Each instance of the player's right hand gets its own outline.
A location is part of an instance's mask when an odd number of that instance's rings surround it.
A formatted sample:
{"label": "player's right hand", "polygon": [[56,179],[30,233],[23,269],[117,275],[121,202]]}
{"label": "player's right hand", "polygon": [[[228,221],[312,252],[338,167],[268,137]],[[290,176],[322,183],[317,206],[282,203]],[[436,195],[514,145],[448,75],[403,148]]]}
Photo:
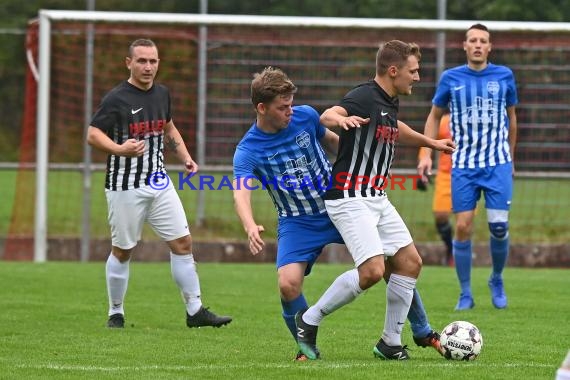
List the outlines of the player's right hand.
{"label": "player's right hand", "polygon": [[261,233],[265,231],[263,225],[257,225],[252,229],[247,231],[249,246],[251,252],[254,256],[261,252],[265,245],[264,241],[261,237]]}
{"label": "player's right hand", "polygon": [[143,155],[145,150],[145,140],[139,141],[135,139],[127,139],[121,146],[121,156],[132,157],[137,157]]}

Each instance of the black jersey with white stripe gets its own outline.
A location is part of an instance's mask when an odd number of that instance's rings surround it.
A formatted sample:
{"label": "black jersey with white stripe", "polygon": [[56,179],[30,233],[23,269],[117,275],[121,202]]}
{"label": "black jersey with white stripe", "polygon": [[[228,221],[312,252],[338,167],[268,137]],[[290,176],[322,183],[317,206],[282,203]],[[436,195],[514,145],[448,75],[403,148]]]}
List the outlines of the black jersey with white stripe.
{"label": "black jersey with white stripe", "polygon": [[94,115],[90,125],[98,128],[105,132],[115,143],[121,144],[130,138],[145,141],[145,150],[143,155],[138,157],[124,157],[111,154],[107,159],[107,166],[105,188],[117,191],[133,189],[148,185],[153,173],[165,173],[163,151],[163,128],[171,119],[171,104],[169,91],[167,87],[155,83],[149,90],[143,90],[131,84],[127,81],[124,81],[106,94]]}
{"label": "black jersey with white stripe", "polygon": [[370,119],[369,123],[360,127],[341,131],[338,156],[333,166],[332,179],[332,186],[327,192],[324,198],[329,200],[345,198],[381,196],[385,194],[384,188],[387,186],[389,173],[395,153],[395,146],[398,136],[397,117],[399,106],[398,97],[391,98],[373,79],[365,83],[359,85],[346,94],[339,105],[345,109],[350,117],[354,115]]}

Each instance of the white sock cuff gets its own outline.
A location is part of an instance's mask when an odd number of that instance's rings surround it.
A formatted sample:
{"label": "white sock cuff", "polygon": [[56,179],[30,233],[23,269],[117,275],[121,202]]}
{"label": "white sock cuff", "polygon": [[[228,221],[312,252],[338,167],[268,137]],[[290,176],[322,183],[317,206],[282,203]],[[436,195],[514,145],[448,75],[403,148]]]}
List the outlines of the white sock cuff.
{"label": "white sock cuff", "polygon": [[189,261],[190,263],[194,263],[193,253],[183,254],[175,254],[171,252],[170,251],[170,255],[171,261],[185,261],[183,262]]}
{"label": "white sock cuff", "polygon": [[350,276],[348,277],[352,283],[352,288],[356,291],[357,295],[362,293],[364,291],[360,288],[359,283],[359,276],[358,271],[357,269],[353,269],[346,273]]}
{"label": "white sock cuff", "polygon": [[407,289],[414,289],[416,285],[417,279],[410,277],[402,275],[396,274],[391,274],[389,281],[389,284],[393,282],[394,285],[398,285],[403,287]]}
{"label": "white sock cuff", "polygon": [[107,262],[113,265],[127,265],[130,263],[130,259],[126,260],[127,261],[122,262],[111,252],[109,255]]}

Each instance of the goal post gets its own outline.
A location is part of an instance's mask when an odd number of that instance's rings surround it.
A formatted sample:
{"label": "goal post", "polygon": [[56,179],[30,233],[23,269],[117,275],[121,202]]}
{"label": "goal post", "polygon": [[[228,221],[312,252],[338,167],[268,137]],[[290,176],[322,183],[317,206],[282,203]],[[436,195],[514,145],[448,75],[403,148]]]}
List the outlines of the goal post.
{"label": "goal post", "polygon": [[[365,80],[373,68],[373,55],[360,57],[367,63],[363,70],[359,62],[351,63],[355,72],[343,79],[343,72],[347,70],[342,64],[336,65],[334,61],[354,48],[374,49],[385,36],[399,36],[406,40],[414,39],[428,41],[427,67],[433,68],[433,57],[429,52],[435,49],[435,38],[425,37],[426,33],[446,32],[463,33],[472,23],[483,22],[494,34],[503,32],[513,39],[513,51],[518,48],[535,51],[554,48],[563,51],[562,57],[568,57],[567,39],[570,34],[570,23],[477,21],[461,20],[428,20],[315,17],[148,13],[49,10],[39,10],[39,73],[37,103],[36,190],[34,232],[34,262],[47,261],[47,237],[49,149],[51,111],[52,59],[52,29],[54,22],[79,23],[144,25],[161,24],[183,29],[187,27],[227,27],[227,30],[220,30],[212,48],[228,43],[231,36],[221,34],[243,29],[247,33],[236,44],[236,48],[258,44],[260,48],[272,49],[272,39],[280,41],[277,47],[266,60],[255,54],[248,66],[237,68],[240,74],[246,73],[251,76],[251,68],[271,63],[276,64],[282,63],[300,73],[302,64],[313,65],[311,72],[292,79],[313,87],[310,96],[300,97],[308,102],[312,100],[320,108],[337,100],[341,93],[357,82]],[[205,151],[210,153],[202,164],[230,166],[229,149],[237,143],[235,134],[222,135],[215,127],[236,122],[246,124],[249,117],[243,110],[238,114],[231,114],[231,107],[248,109],[247,102],[243,102],[243,90],[251,79],[218,73],[205,80],[209,83],[198,83],[196,89],[209,85],[220,99],[210,100],[224,115],[213,121],[212,133],[216,133],[212,139],[221,149],[206,148],[208,118],[205,110],[192,110],[191,114],[198,130],[196,136],[205,138],[195,142]],[[527,104],[521,123],[540,123],[554,128],[563,124],[568,129],[568,110],[562,104],[567,95],[555,100],[558,93],[553,86],[544,91],[552,96],[554,122],[538,112],[544,101],[539,92],[533,104]],[[413,100],[413,111],[405,111],[417,128],[426,114],[436,78],[430,73],[427,83],[420,83],[419,91],[426,94],[419,100]],[[319,44],[332,50],[330,56],[323,55],[313,62],[303,62],[303,55]],[[552,154],[561,161],[559,173],[567,169],[562,161],[568,156],[555,146]],[[540,87],[538,91],[543,91],[541,84],[526,79],[526,73],[518,82],[529,89],[533,86]],[[220,81],[240,84],[240,88],[225,89],[223,84],[216,88]],[[355,31],[362,31],[362,40],[353,39],[346,41],[348,33],[359,34]],[[557,69],[552,69],[552,76],[543,80],[561,80]],[[223,65],[229,58],[217,55],[211,59]],[[226,90],[232,92],[233,98],[228,99],[218,95]],[[551,161],[545,158],[544,170],[552,169]],[[317,77],[319,72],[335,75],[331,78]],[[557,37],[548,42],[543,39],[550,34]],[[253,55],[251,47],[242,57]],[[230,62],[237,67],[239,56]],[[562,83],[560,93],[569,89]],[[319,98],[330,89],[326,99]],[[377,31],[387,31],[386,35],[378,35]],[[91,115],[82,115],[87,121]],[[529,41],[525,40],[527,36],[533,36]],[[326,66],[319,70],[319,65]],[[530,152],[529,157],[536,153]]]}

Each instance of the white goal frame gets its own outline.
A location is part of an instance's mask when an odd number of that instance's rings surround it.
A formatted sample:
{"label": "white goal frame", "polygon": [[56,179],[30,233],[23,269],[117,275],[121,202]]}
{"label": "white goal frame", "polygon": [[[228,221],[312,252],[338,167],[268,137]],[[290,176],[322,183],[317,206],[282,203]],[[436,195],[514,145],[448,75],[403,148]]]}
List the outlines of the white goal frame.
{"label": "white goal frame", "polygon": [[[37,103],[37,137],[35,218],[34,225],[34,262],[43,262],[47,261],[47,192],[49,128],[50,90],[51,22],[56,21],[71,21],[100,22],[159,23],[180,24],[205,26],[212,25],[274,26],[303,27],[354,28],[444,31],[463,31],[476,22],[482,22],[493,31],[529,31],[546,33],[551,32],[570,32],[570,23],[536,22],[524,22],[424,19],[420,20],[408,19],[347,18],[329,17],[260,16],[165,13],[150,13],[48,10],[41,9],[39,13],[39,73]],[[198,111],[198,137],[204,129],[205,116]]]}

